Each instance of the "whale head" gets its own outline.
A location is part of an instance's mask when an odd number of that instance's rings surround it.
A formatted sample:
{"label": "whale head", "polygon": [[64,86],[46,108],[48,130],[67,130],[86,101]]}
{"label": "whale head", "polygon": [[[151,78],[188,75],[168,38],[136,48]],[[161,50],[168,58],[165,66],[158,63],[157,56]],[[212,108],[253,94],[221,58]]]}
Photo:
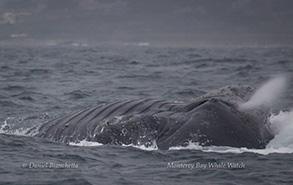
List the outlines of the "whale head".
{"label": "whale head", "polygon": [[166,137],[157,142],[158,145],[163,146],[186,145],[192,142],[204,146],[222,146],[243,147],[260,149],[261,148],[265,148],[268,142],[274,137],[270,129],[269,124],[270,108],[267,106],[259,106],[252,109],[242,109],[240,105],[248,101],[252,97],[255,92],[255,89],[249,86],[239,85],[229,85],[201,96],[195,99],[190,103],[183,106],[181,110],[185,112],[185,116],[177,121],[181,127],[175,127],[169,131],[169,138]]}

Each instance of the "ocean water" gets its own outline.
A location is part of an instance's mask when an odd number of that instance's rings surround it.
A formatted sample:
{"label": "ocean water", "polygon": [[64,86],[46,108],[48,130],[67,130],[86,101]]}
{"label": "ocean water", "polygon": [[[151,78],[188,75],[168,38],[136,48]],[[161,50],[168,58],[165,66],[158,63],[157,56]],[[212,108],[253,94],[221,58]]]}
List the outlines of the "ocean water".
{"label": "ocean water", "polygon": [[[212,48],[167,48],[147,46],[93,47],[55,46],[32,47],[0,46],[0,184],[151,184],[293,184],[293,110],[291,112],[293,96],[293,48],[277,47],[252,47],[248,48],[238,47]],[[44,123],[49,120],[95,104],[108,103],[118,100],[122,100],[146,98],[161,99],[171,101],[188,101],[214,89],[233,84],[251,85],[258,88],[269,81],[271,85],[266,86],[259,97],[265,97],[271,99],[272,113],[270,119],[275,136],[266,149],[258,150],[220,146],[216,147],[202,147],[192,143],[187,147],[174,147],[166,151],[157,150],[155,146],[148,148],[141,146],[107,146],[96,143],[83,142],[79,144],[68,145],[28,136],[24,134],[29,128]],[[278,79],[274,81],[270,79],[281,76],[287,80],[284,90]]]}

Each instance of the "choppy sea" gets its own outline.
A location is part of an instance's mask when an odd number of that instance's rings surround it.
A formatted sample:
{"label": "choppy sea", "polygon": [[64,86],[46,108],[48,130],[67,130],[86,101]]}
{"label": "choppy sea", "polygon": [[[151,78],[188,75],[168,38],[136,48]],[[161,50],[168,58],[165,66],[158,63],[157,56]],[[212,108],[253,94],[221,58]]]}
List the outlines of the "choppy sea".
{"label": "choppy sea", "polygon": [[[293,184],[293,111],[291,112],[293,105],[293,48],[279,47],[255,47],[193,48],[168,48],[147,46],[93,47],[55,46],[30,47],[12,46],[0,46],[0,184],[36,184],[140,184]],[[25,136],[26,130],[36,125],[42,124],[51,119],[95,104],[108,103],[118,100],[148,98],[172,101],[188,101],[214,89],[233,84],[251,85],[257,88],[272,78],[280,75],[287,79],[287,86],[278,99],[272,106],[272,115],[270,119],[276,136],[269,144],[266,149],[260,150],[226,147],[201,147],[192,143],[187,147],[175,147],[165,151],[139,146],[109,146],[85,142],[75,145],[68,145],[33,137]]]}

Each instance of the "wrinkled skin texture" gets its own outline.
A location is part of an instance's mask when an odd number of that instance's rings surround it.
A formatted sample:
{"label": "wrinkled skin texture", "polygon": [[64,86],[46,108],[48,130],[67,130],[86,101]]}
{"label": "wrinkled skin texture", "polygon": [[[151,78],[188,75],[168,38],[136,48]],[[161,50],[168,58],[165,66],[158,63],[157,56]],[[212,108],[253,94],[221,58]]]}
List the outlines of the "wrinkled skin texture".
{"label": "wrinkled skin texture", "polygon": [[159,149],[167,149],[174,146],[187,146],[191,141],[203,146],[220,146],[243,147],[260,149],[265,148],[267,144],[273,137],[269,127],[268,118],[271,111],[265,107],[258,107],[248,110],[241,110],[238,105],[249,100],[255,90],[248,86],[236,85],[232,85],[211,92],[187,103],[179,103],[151,100],[135,100],[119,102],[103,105],[94,106],[73,114],[47,122],[39,127],[37,137],[46,138],[67,143],[70,142],[78,142],[83,140],[99,142],[105,144],[113,144],[117,145],[126,144],[142,145],[149,146],[155,143]]}

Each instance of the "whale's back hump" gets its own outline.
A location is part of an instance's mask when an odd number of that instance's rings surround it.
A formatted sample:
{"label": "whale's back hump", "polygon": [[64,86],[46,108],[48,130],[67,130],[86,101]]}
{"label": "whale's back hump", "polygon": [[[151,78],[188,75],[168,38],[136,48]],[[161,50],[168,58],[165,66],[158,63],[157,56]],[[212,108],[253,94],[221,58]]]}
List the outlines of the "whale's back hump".
{"label": "whale's back hump", "polygon": [[52,120],[44,124],[39,128],[38,137],[47,138],[57,141],[68,142],[77,142],[85,139],[90,137],[94,137],[96,131],[102,128],[104,124],[111,124],[120,122],[130,118],[136,115],[147,114],[152,115],[161,112],[169,112],[179,108],[180,104],[176,103],[155,100],[149,99],[140,100],[120,101],[108,104],[103,104],[91,107],[63,117]]}

